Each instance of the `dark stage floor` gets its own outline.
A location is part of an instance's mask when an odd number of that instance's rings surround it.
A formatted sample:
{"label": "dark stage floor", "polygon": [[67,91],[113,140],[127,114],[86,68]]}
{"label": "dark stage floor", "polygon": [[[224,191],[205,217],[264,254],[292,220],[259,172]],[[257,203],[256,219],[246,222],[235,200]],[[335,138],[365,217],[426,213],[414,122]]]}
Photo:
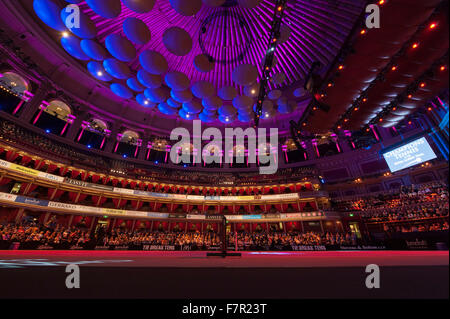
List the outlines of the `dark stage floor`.
{"label": "dark stage floor", "polygon": [[[329,252],[245,252],[242,256],[223,259],[219,257],[206,257],[206,252],[57,251],[0,251],[0,298],[178,298],[182,299],[215,298],[291,299],[308,298],[449,298],[449,251],[351,251]],[[81,274],[81,289],[66,289],[65,282],[67,275],[65,268],[67,264],[79,264]],[[365,283],[367,274],[364,269],[369,263],[380,266],[380,289],[367,289]]]}

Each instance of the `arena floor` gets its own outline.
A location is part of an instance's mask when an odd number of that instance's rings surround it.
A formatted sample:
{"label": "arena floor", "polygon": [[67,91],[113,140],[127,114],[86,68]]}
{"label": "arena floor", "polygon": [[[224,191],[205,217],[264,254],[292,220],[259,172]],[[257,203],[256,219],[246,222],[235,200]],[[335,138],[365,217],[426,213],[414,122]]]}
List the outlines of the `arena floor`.
{"label": "arena floor", "polygon": [[[241,257],[206,257],[206,252],[81,251],[0,251],[0,282],[5,289],[0,289],[0,298],[183,298],[199,299],[222,298],[285,299],[320,298],[449,298],[449,251],[350,251],[326,252],[244,252]],[[81,289],[67,289],[65,285],[65,266],[74,263],[80,265]],[[365,285],[366,274],[365,267],[369,264],[377,264],[380,268],[381,288],[368,290]]]}

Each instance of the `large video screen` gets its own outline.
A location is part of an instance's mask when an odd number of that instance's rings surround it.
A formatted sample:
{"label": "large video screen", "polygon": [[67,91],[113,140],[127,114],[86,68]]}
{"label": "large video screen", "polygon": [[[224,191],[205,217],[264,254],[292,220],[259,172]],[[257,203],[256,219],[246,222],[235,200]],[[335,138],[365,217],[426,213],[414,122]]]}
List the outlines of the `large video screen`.
{"label": "large video screen", "polygon": [[428,142],[425,137],[421,138],[413,141],[385,153],[383,155],[389,167],[391,172],[395,172],[436,158],[436,155],[430,146]]}

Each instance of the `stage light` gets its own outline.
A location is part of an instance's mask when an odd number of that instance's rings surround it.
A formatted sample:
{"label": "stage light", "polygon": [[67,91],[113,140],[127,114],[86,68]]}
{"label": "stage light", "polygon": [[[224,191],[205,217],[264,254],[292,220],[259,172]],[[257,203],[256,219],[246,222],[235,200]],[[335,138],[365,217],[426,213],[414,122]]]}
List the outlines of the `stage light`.
{"label": "stage light", "polygon": [[356,107],[355,106],[354,111],[358,111],[358,108]]}
{"label": "stage light", "polygon": [[377,3],[379,3],[379,5],[383,5],[385,2],[385,0],[381,0]]}
{"label": "stage light", "polygon": [[63,38],[67,38],[69,35],[69,33],[65,31],[63,33],[62,31],[62,36]]}
{"label": "stage light", "polygon": [[383,120],[383,118],[381,118],[380,117],[379,122],[382,122]]}
{"label": "stage light", "polygon": [[360,32],[361,35],[364,35],[366,32],[365,28],[364,30],[363,28]]}
{"label": "stage light", "polygon": [[430,107],[428,107],[428,111],[432,111],[432,108]]}
{"label": "stage light", "polygon": [[443,71],[447,68],[445,66],[441,66],[440,69],[440,71]]}
{"label": "stage light", "polygon": [[411,93],[410,95],[409,93],[408,98],[411,99],[412,97]]}
{"label": "stage light", "polygon": [[437,27],[437,24],[435,23],[431,23],[429,27],[431,29],[433,29]]}
{"label": "stage light", "polygon": [[52,132],[48,129],[47,128],[45,132],[47,133],[49,133]]}
{"label": "stage light", "polygon": [[412,46],[413,49],[416,49],[417,48],[419,44],[418,43],[414,43]]}
{"label": "stage light", "polygon": [[104,74],[100,71],[98,71],[97,74],[98,76],[102,76]]}
{"label": "stage light", "polygon": [[338,69],[341,70],[345,67],[343,65],[339,65]]}
{"label": "stage light", "polygon": [[395,66],[394,66],[390,69],[393,71],[394,71],[398,68]]}
{"label": "stage light", "polygon": [[423,81],[420,85],[421,88],[425,87],[426,85]]}
{"label": "stage light", "polygon": [[91,146],[91,145],[87,145],[87,146],[90,150]]}
{"label": "stage light", "polygon": [[367,98],[363,98],[363,100],[361,101],[366,102],[367,100]]}

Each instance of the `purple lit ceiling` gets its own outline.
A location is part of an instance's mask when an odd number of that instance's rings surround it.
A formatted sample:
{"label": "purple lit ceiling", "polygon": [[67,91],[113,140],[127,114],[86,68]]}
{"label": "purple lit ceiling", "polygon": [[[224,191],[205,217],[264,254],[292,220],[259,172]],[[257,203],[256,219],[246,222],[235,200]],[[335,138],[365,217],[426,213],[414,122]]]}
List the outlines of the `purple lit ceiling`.
{"label": "purple lit ceiling", "polygon": [[[48,25],[61,32],[66,32],[66,38],[54,40],[60,41],[66,51],[85,65],[96,78],[122,98],[135,100],[144,107],[153,108],[167,115],[176,115],[188,120],[200,117],[205,122],[219,120],[225,123],[237,121],[247,122],[252,119],[251,113],[257,92],[257,85],[238,85],[232,71],[242,64],[255,66],[259,76],[267,47],[268,33],[274,10],[275,0],[250,0],[226,1],[223,6],[215,7],[207,6],[221,4],[221,0],[188,1],[170,0],[157,0],[149,12],[140,13],[130,10],[131,4],[143,5],[154,1],[124,0],[94,0],[80,1],[34,0],[36,14]],[[265,118],[272,118],[294,111],[297,102],[303,93],[293,95],[295,89],[302,86],[302,81],[314,61],[321,61],[325,72],[343,45],[346,38],[363,10],[364,0],[331,1],[309,0],[293,0],[288,2],[283,23],[281,41],[276,53],[277,63],[273,68],[270,90],[281,90],[272,92],[272,105],[268,104]],[[88,21],[81,20],[82,32],[68,31],[54,20],[62,17],[52,17],[51,5],[55,4],[60,8],[71,3],[77,3]],[[234,86],[238,95],[249,95],[254,100],[242,99],[232,102],[232,96],[224,99],[218,90],[228,86]],[[207,54],[216,61],[209,71],[200,72],[201,66],[208,68],[208,61],[195,60],[202,54]],[[86,47],[80,46],[79,40],[93,39],[101,46],[88,49],[91,56],[86,55]],[[189,79],[186,89],[186,77],[177,76],[173,83],[167,83],[166,73],[181,72]],[[154,73],[146,82],[143,75],[136,77],[141,69]],[[144,22],[151,34],[150,41],[139,21],[128,18],[136,18]],[[92,52],[99,54],[97,61],[92,60]],[[104,61],[113,57],[126,62],[114,63],[118,60]],[[252,72],[242,72],[238,77],[244,77]],[[134,25],[124,29],[125,21]],[[183,2],[191,5],[183,7]],[[196,13],[192,16],[182,15]],[[152,52],[149,58],[148,51]]]}

